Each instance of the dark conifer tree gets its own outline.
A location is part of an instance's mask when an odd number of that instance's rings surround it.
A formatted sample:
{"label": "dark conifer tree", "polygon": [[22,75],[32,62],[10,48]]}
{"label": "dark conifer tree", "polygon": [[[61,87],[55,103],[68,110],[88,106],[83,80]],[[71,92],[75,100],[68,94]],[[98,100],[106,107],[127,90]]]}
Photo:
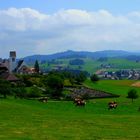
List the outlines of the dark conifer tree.
{"label": "dark conifer tree", "polygon": [[35,63],[34,67],[37,74],[38,73],[39,73],[40,70],[38,60],[36,60]]}

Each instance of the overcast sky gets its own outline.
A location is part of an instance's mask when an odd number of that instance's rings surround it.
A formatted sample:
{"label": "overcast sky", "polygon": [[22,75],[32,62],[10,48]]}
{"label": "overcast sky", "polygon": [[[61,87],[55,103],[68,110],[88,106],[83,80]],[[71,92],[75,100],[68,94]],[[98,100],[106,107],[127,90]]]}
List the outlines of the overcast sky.
{"label": "overcast sky", "polygon": [[85,51],[112,50],[140,51],[140,10],[139,6],[140,4],[140,0],[0,0],[0,57],[8,57],[9,51],[12,50],[17,50],[17,57],[22,57],[35,54],[49,54],[68,50]]}

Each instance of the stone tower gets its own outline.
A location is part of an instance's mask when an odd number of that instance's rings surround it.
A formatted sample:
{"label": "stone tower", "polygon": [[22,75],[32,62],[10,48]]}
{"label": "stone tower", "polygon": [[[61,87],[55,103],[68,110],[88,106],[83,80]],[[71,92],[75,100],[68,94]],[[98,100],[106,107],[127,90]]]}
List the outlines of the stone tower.
{"label": "stone tower", "polygon": [[9,58],[9,72],[11,73],[15,70],[16,66],[16,51],[10,51]]}

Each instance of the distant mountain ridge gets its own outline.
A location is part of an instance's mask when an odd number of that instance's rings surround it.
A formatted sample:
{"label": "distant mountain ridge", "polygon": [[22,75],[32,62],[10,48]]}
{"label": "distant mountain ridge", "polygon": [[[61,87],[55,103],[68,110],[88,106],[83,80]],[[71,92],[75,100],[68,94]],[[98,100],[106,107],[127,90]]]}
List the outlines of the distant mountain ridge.
{"label": "distant mountain ridge", "polygon": [[82,51],[77,51],[67,50],[69,51],[61,52],[57,53],[48,55],[36,55],[28,56],[23,58],[26,63],[31,63],[36,61],[34,60],[43,61],[48,61],[53,59],[68,58],[80,58],[84,57],[82,58],[88,57],[97,59],[101,57],[122,57],[135,56],[139,56],[140,54],[140,52],[136,53],[138,52],[130,52],[119,50],[110,50],[98,51],[94,52]]}

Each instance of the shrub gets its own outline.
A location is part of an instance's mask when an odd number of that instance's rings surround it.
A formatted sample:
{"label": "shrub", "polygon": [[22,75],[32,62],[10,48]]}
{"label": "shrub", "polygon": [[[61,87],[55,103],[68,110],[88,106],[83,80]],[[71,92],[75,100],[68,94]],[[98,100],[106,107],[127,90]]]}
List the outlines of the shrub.
{"label": "shrub", "polygon": [[6,81],[7,80],[0,79],[0,94],[3,95],[4,98],[6,98],[8,94],[9,96],[12,92],[11,91],[11,86],[10,82]]}
{"label": "shrub", "polygon": [[46,83],[47,94],[48,92],[53,98],[57,98],[61,96],[62,94],[64,83],[63,79],[58,75],[54,74],[50,74],[47,78]]}
{"label": "shrub", "polygon": [[24,87],[16,87],[18,88],[13,88],[12,91],[16,99],[17,98],[21,98],[19,99],[26,98],[27,98],[27,93]]}
{"label": "shrub", "polygon": [[42,92],[38,87],[32,86],[34,87],[30,87],[27,91],[27,98],[33,98],[42,96]]}
{"label": "shrub", "polygon": [[132,100],[133,103],[133,99],[137,99],[138,98],[137,91],[135,89],[131,89],[128,93],[128,94],[127,98],[131,98]]}
{"label": "shrub", "polygon": [[96,82],[99,81],[99,77],[95,74],[93,74],[93,76],[92,74],[90,78],[92,82]]}

